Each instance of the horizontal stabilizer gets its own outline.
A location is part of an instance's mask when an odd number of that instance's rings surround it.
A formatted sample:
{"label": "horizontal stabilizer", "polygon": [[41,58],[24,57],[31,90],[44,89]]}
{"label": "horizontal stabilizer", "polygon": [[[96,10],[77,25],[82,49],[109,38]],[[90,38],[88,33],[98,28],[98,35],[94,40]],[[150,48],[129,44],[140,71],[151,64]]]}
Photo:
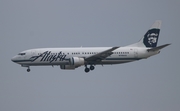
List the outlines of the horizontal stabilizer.
{"label": "horizontal stabilizer", "polygon": [[149,49],[146,50],[148,51],[157,51],[169,45],[172,45],[170,44],[166,44],[164,45],[163,45]]}

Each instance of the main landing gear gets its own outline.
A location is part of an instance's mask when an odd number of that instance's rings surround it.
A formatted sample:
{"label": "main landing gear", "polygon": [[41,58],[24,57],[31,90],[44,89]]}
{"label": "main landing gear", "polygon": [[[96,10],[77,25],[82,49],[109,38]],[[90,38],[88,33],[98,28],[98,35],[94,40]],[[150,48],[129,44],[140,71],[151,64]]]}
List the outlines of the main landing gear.
{"label": "main landing gear", "polygon": [[84,70],[87,74],[90,70],[94,70],[95,68],[92,64],[89,69],[86,64],[85,66],[85,70]]}

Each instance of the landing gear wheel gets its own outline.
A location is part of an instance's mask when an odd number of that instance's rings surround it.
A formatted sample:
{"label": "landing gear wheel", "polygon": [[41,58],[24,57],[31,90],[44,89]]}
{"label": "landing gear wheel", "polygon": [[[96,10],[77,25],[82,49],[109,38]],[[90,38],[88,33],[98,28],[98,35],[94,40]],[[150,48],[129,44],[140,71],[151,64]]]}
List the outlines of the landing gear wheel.
{"label": "landing gear wheel", "polygon": [[95,67],[91,65],[90,68],[90,70],[94,70],[95,68]]}
{"label": "landing gear wheel", "polygon": [[90,69],[89,68],[85,68],[85,71],[86,73],[90,71]]}
{"label": "landing gear wheel", "polygon": [[30,72],[30,69],[27,69],[27,72]]}

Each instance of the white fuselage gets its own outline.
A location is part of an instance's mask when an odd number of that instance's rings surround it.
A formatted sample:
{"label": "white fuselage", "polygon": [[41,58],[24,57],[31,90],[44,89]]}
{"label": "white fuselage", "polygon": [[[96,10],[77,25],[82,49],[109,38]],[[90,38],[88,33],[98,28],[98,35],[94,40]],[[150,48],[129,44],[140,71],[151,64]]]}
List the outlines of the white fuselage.
{"label": "white fuselage", "polygon": [[[70,58],[74,57],[85,58],[111,48],[112,47],[91,47],[83,48],[85,47],[82,47],[78,48],[46,48],[32,49],[24,51],[12,58],[13,61],[24,66],[43,65],[68,65],[70,60]],[[129,62],[142,59],[147,58],[158,53],[159,52],[149,52],[148,53],[147,48],[137,47],[119,47],[119,48],[113,51],[113,54],[102,60],[98,62],[87,63],[87,65],[90,64],[98,65],[99,64],[104,64],[102,65],[109,64],[117,64]]]}

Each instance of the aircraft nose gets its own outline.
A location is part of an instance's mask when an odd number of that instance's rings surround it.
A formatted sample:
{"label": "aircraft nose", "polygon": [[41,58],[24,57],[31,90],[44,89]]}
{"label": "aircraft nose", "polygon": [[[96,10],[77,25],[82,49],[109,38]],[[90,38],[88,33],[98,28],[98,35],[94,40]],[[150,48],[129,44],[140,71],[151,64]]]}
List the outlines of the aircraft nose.
{"label": "aircraft nose", "polygon": [[11,61],[14,62],[16,61],[16,57],[15,55],[12,59],[11,57]]}

